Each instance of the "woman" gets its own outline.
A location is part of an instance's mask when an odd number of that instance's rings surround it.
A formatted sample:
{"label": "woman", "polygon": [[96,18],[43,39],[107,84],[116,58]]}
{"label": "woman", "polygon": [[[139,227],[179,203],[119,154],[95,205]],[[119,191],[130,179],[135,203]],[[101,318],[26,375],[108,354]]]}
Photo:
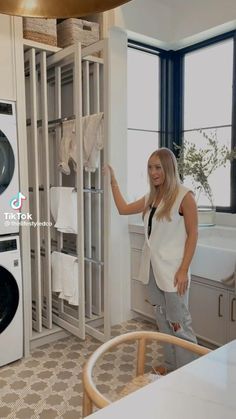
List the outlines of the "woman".
{"label": "woman", "polygon": [[[143,214],[145,233],[145,241],[142,254],[139,277],[140,281],[147,285],[150,303],[154,306],[158,328],[161,332],[170,334],[196,343],[196,339],[191,326],[191,316],[188,309],[188,299],[190,280],[189,267],[195,250],[197,239],[197,209],[193,193],[180,183],[176,159],[172,151],[166,148],[161,148],[151,154],[148,161],[148,172],[150,187],[150,192],[140,199],[127,205],[120,191],[113,169],[109,165],[105,171],[110,171],[111,187],[115,203],[120,214],[125,215],[139,213]],[[167,344],[163,351],[167,370],[171,371],[193,360],[196,356],[183,349]],[[163,368],[158,370],[163,372]]]}

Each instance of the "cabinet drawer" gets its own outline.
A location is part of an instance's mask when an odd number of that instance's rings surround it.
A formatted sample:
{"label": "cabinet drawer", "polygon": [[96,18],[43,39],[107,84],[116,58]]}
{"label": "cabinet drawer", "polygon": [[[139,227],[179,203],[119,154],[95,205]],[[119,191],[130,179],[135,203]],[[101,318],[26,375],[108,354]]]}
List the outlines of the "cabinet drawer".
{"label": "cabinet drawer", "polygon": [[146,286],[144,285],[139,281],[132,279],[131,282],[131,309],[137,312],[146,316],[154,319],[155,318],[153,306],[147,301],[147,296],[148,298]]}
{"label": "cabinet drawer", "polygon": [[144,234],[132,233],[130,233],[130,236],[131,248],[139,249],[142,250],[144,243]]}

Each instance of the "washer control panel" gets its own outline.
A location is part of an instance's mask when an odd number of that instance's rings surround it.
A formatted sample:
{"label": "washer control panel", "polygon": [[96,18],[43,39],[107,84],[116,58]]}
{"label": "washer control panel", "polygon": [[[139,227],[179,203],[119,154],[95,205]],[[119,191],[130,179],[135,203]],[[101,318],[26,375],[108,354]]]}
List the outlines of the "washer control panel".
{"label": "washer control panel", "polygon": [[7,115],[13,115],[13,109],[12,104],[8,103],[0,102],[0,114]]}
{"label": "washer control panel", "polygon": [[15,250],[17,250],[17,240],[15,239],[9,239],[1,241],[0,242],[0,252],[7,252]]}

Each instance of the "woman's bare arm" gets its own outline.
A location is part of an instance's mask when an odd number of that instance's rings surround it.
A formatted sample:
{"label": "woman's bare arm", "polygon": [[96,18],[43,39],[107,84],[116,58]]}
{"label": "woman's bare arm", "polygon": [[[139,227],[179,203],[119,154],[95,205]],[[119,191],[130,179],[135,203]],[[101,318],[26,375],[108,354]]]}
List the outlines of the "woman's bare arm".
{"label": "woman's bare arm", "polygon": [[198,233],[198,229],[197,206],[193,195],[190,191],[184,198],[181,205],[181,210],[183,213],[185,225],[187,236],[185,244],[184,254],[182,262],[175,276],[175,280],[174,284],[177,285],[177,291],[180,295],[184,294],[187,288],[188,284],[188,280],[187,273],[194,254],[197,242]]}
{"label": "woman's bare arm", "polygon": [[115,204],[118,210],[119,214],[124,215],[128,215],[135,214],[143,212],[145,204],[145,196],[140,199],[131,203],[127,203],[124,198],[121,192],[117,181],[115,177],[114,171],[111,166],[108,165],[104,167],[103,172],[105,174],[110,174],[110,180],[112,192]]}

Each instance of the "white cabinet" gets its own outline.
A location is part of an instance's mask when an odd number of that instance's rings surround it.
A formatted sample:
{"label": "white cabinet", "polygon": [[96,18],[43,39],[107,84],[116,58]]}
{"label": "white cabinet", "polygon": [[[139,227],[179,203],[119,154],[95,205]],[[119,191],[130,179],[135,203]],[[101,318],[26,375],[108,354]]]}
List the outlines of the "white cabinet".
{"label": "white cabinet", "polygon": [[198,337],[204,340],[212,343],[216,345],[221,345],[236,338],[236,294],[223,287],[223,285],[219,283],[200,278],[193,276],[191,285],[189,305],[193,323],[193,328]]}
{"label": "white cabinet", "polygon": [[219,345],[226,343],[226,328],[227,306],[227,292],[221,289],[196,282],[192,279],[190,290],[189,308],[192,316],[193,328],[198,337],[204,340],[209,341],[214,344]]}
{"label": "white cabinet", "polygon": [[[198,338],[202,340],[218,346],[226,343],[236,338],[236,293],[231,289],[225,287],[222,283],[213,281],[195,276],[192,276],[189,299],[189,307],[193,322],[193,328]],[[140,314],[150,318],[155,318],[153,308],[147,300],[147,294],[146,287],[137,281],[141,255],[141,251],[144,241],[143,226],[130,226],[131,256],[131,309]]]}
{"label": "white cabinet", "polygon": [[131,309],[136,312],[152,319],[155,319],[154,312],[152,305],[148,302],[147,295],[147,291],[145,285],[144,285],[139,281],[132,279],[131,284]]}
{"label": "white cabinet", "polygon": [[147,291],[146,286],[139,281],[137,281],[139,270],[141,254],[141,250],[144,242],[144,238],[143,234],[133,233],[131,236],[131,309],[136,312],[147,317],[155,319],[154,312],[152,305],[148,301]]}
{"label": "white cabinet", "polygon": [[16,100],[16,93],[15,60],[15,55],[14,22],[14,18],[10,16],[0,14],[0,66],[1,70],[0,85],[0,99],[12,100]]}
{"label": "white cabinet", "polygon": [[229,341],[236,339],[236,294],[232,292],[229,292],[228,300],[229,302],[228,306],[229,310],[229,320],[230,318],[229,325]]}

